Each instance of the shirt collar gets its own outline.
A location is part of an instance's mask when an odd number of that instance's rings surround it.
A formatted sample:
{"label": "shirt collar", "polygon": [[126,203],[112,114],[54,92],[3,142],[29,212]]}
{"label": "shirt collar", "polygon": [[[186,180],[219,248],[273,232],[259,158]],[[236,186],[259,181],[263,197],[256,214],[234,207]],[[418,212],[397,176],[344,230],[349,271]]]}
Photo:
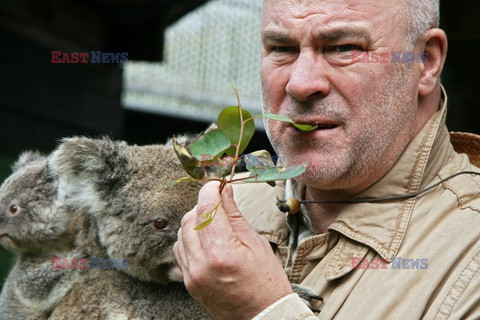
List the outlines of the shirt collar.
{"label": "shirt collar", "polygon": [[[383,197],[413,193],[431,184],[439,170],[449,159],[452,155],[448,132],[445,126],[447,100],[445,91],[442,86],[442,101],[440,110],[436,112],[417,135],[410,143],[397,162],[385,176],[363,192],[356,196],[356,198]],[[349,238],[372,248],[385,260],[389,261],[396,256],[404,237],[417,198],[412,198],[400,201],[377,203],[365,203],[346,205],[343,210],[329,228],[338,232]]]}

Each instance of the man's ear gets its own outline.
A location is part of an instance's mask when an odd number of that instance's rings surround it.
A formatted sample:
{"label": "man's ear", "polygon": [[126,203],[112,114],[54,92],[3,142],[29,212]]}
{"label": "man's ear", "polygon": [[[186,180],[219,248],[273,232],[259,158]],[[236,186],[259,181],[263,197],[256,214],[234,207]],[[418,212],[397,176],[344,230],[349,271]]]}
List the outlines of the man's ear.
{"label": "man's ear", "polygon": [[444,31],[440,29],[435,28],[427,31],[426,35],[424,37],[424,43],[423,60],[421,69],[422,69],[419,80],[419,84],[418,91],[420,96],[427,96],[434,91],[440,77],[446,59],[448,43],[446,35]]}

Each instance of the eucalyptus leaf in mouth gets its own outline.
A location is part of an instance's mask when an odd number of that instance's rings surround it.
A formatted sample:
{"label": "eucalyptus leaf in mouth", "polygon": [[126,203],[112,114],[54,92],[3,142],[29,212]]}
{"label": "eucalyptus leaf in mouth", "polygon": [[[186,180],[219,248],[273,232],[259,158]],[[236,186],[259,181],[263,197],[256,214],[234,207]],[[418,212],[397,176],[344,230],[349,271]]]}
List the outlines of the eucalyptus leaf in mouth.
{"label": "eucalyptus leaf in mouth", "polygon": [[316,130],[319,126],[318,124],[312,125],[314,124],[300,124],[293,122],[292,121],[292,125],[296,127],[298,129],[303,132],[308,132]]}
{"label": "eucalyptus leaf in mouth", "polygon": [[289,118],[285,116],[276,114],[269,113],[265,113],[261,116],[267,118],[279,121],[289,122],[299,130],[303,132],[307,132],[315,130],[318,128],[318,124],[299,124],[295,122]]}

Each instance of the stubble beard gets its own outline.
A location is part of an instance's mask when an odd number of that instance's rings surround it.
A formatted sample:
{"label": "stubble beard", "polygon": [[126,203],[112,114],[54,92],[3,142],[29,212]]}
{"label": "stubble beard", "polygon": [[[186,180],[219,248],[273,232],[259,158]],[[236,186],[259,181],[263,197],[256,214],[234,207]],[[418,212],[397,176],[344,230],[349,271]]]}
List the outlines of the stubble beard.
{"label": "stubble beard", "polygon": [[[416,95],[412,88],[412,67],[406,63],[397,67],[391,77],[387,78],[380,90],[365,94],[350,107],[344,100],[333,102],[329,100],[317,100],[308,105],[291,100],[287,107],[282,109],[282,114],[290,117],[294,115],[309,114],[320,115],[341,124],[347,142],[342,145],[335,145],[335,141],[330,141],[306,139],[282,139],[277,136],[279,124],[270,119],[265,121],[266,133],[274,149],[282,163],[288,166],[299,165],[303,161],[296,155],[305,149],[318,150],[319,158],[316,162],[310,161],[306,172],[296,179],[308,185],[322,190],[344,190],[352,188],[368,175],[375,174],[379,168],[386,168],[385,174],[393,165],[391,158],[398,159],[411,138],[408,128],[412,126],[415,109],[417,105]],[[375,111],[367,113],[361,113],[362,117],[356,125],[361,125],[361,129],[352,130],[352,118],[353,110],[369,110]],[[264,110],[271,110],[267,101],[265,91],[263,95]],[[386,156],[386,152],[391,152],[390,146],[395,143],[395,155]]]}

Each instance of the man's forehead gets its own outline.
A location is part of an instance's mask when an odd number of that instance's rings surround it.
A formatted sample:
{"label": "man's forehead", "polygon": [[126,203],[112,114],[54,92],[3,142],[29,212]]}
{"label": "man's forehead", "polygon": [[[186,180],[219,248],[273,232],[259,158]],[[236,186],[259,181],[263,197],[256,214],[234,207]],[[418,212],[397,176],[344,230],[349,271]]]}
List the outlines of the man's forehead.
{"label": "man's forehead", "polygon": [[315,14],[328,15],[332,13],[346,11],[357,12],[361,15],[368,13],[376,15],[393,6],[401,6],[409,0],[399,0],[395,1],[389,0],[384,0],[380,1],[376,0],[264,0],[263,15],[264,19],[273,16],[289,16],[293,18],[301,19]]}
{"label": "man's forehead", "polygon": [[310,19],[314,19],[315,29],[329,29],[349,25],[352,27],[370,25],[371,32],[375,29],[384,30],[398,18],[398,6],[406,0],[401,0],[394,2],[397,4],[389,5],[392,0],[385,0],[381,1],[375,0],[264,0],[264,5],[262,25],[262,30],[277,29],[282,29],[287,32],[300,22],[300,25]]}

